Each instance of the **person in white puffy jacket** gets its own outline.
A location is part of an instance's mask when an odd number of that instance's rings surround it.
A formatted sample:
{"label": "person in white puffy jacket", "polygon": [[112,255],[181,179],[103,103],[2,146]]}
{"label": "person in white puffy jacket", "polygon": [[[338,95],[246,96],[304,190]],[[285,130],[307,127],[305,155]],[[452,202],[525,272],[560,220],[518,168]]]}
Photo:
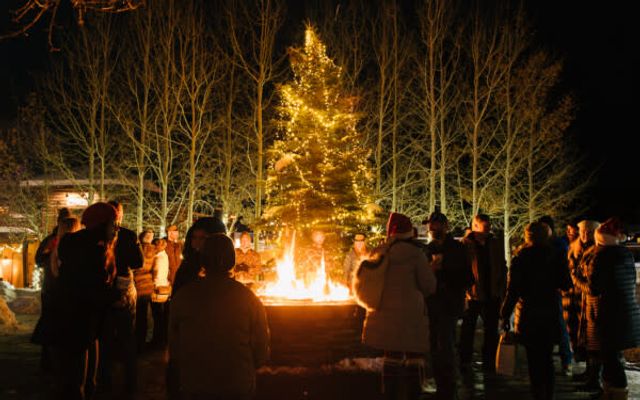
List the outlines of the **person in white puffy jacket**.
{"label": "person in white puffy jacket", "polygon": [[169,280],[169,259],[166,251],[167,243],[165,239],[155,239],[153,243],[156,248],[156,254],[153,260],[152,272],[154,287],[154,292],[152,296],[152,312],[154,324],[152,343],[153,347],[163,348],[167,346],[168,314],[167,301],[171,292]]}

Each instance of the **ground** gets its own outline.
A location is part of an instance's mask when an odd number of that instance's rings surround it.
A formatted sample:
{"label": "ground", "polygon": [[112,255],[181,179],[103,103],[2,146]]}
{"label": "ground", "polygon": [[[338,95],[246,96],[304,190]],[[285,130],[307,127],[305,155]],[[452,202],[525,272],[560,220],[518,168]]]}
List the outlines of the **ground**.
{"label": "ground", "polygon": [[[301,400],[357,399],[380,399],[379,389],[381,381],[378,373],[368,370],[371,365],[365,362],[361,364],[337,365],[332,367],[311,369],[289,368],[263,369],[258,376],[258,400],[276,399]],[[51,378],[39,372],[39,348],[29,342],[30,330],[37,317],[32,315],[17,315],[21,326],[17,333],[0,335],[0,400],[40,400],[48,399],[48,392],[51,386]],[[531,399],[525,370],[521,370],[516,378],[496,377],[484,380],[477,364],[476,371],[466,379],[460,394],[462,399],[525,400]],[[162,351],[145,353],[140,359],[141,390],[137,400],[165,400],[164,386],[164,365]],[[568,378],[558,376],[557,400],[583,400],[589,397],[585,394],[576,392],[576,385]],[[640,372],[631,369],[627,371],[630,380],[630,399],[640,398]],[[117,386],[114,394],[98,396],[98,399],[119,399]],[[424,400],[432,399],[432,395],[424,394]],[[585,366],[580,365],[577,372]]]}

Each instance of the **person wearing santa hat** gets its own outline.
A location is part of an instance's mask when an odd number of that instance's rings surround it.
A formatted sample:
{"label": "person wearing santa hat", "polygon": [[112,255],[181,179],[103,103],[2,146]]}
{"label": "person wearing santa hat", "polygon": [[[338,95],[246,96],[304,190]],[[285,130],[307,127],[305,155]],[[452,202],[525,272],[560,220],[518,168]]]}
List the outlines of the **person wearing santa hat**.
{"label": "person wearing santa hat", "polygon": [[108,309],[120,298],[120,294],[113,284],[116,277],[116,270],[114,248],[117,238],[116,209],[107,203],[97,203],[90,206],[84,211],[81,221],[85,229],[65,235],[60,241],[58,248],[58,255],[60,262],[59,282],[62,294],[57,309],[55,340],[55,350],[57,363],[59,398],[64,399],[83,400],[91,398],[95,389],[96,371],[98,363],[98,336]]}
{"label": "person wearing santa hat", "polygon": [[621,222],[615,217],[604,222],[595,232],[596,245],[589,263],[586,289],[588,298],[587,307],[587,345],[589,350],[598,352],[602,368],[604,399],[623,400],[628,399],[627,379],[625,371],[622,351],[640,345],[640,310],[636,298],[636,273],[633,256],[630,250],[621,244],[625,237]]}
{"label": "person wearing santa hat", "polygon": [[[431,268],[429,260],[421,248],[413,239],[413,227],[409,218],[403,214],[391,213],[387,225],[387,242],[373,251],[371,259],[363,262],[377,264],[388,263],[380,303],[376,308],[367,310],[363,331],[363,342],[367,345],[384,351],[383,377],[385,396],[391,399],[419,399],[422,373],[425,367],[426,356],[429,349],[429,331],[428,312],[425,299],[436,291],[436,278]],[[356,274],[354,280],[358,280],[360,275]]]}
{"label": "person wearing santa hat", "polygon": [[467,293],[467,308],[464,312],[460,338],[460,359],[462,372],[467,373],[472,359],[473,345],[478,317],[482,316],[484,335],[484,341],[482,349],[483,370],[487,373],[495,373],[495,364],[498,341],[499,310],[506,292],[507,270],[503,241],[491,232],[491,223],[488,215],[480,214],[475,216],[472,222],[472,231],[463,238],[463,243],[466,247],[470,258],[475,282]]}

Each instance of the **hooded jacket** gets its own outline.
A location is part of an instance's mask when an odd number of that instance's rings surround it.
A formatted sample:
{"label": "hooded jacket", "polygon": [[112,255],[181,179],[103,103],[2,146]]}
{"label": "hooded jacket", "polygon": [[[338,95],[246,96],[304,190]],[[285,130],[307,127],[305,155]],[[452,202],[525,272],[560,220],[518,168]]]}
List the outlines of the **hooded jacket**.
{"label": "hooded jacket", "polygon": [[426,353],[429,348],[429,338],[428,315],[425,298],[436,291],[436,279],[427,257],[419,247],[409,241],[398,241],[391,246],[385,256],[389,259],[380,306],[375,310],[367,311],[363,332],[363,342],[372,347],[388,351],[396,351]]}

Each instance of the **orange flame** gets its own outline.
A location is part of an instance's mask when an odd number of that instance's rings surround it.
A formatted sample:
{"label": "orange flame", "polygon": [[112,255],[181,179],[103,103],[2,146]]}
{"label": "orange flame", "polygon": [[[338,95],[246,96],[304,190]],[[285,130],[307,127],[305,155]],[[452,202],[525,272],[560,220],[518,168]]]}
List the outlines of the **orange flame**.
{"label": "orange flame", "polygon": [[296,277],[295,248],[295,231],[294,233],[291,242],[285,249],[282,259],[277,262],[276,267],[277,277],[274,282],[267,282],[258,292],[259,296],[273,299],[292,300],[306,300],[314,303],[319,302],[337,302],[350,301],[352,298],[347,287],[340,283],[333,282],[327,275],[325,263],[324,254],[322,256],[319,269],[314,279],[310,283]]}

